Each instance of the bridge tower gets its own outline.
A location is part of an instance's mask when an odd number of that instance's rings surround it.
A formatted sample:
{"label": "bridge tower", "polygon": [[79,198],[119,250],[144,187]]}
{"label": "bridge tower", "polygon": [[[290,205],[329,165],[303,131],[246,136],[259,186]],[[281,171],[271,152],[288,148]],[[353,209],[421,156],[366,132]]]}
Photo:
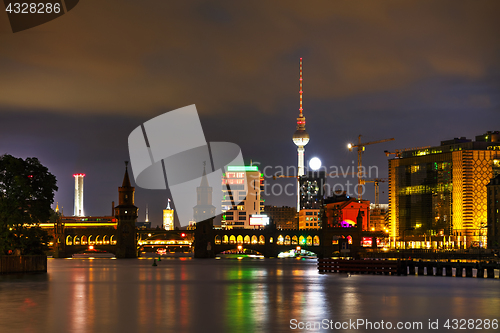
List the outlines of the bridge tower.
{"label": "bridge tower", "polygon": [[117,224],[116,239],[117,237],[116,254],[116,258],[137,258],[136,228],[135,224],[138,216],[138,209],[134,204],[135,188],[131,186],[131,185],[128,173],[128,160],[125,163],[125,173],[122,185],[119,189],[119,205],[115,207],[115,217],[117,220]]}
{"label": "bridge tower", "polygon": [[193,209],[193,216],[196,223],[194,251],[194,258],[214,258],[215,256],[213,240],[214,239],[213,228],[213,222],[216,209],[212,204],[212,195],[213,189],[209,185],[205,168],[206,164],[204,161],[204,168],[200,186],[197,189],[197,205]]}

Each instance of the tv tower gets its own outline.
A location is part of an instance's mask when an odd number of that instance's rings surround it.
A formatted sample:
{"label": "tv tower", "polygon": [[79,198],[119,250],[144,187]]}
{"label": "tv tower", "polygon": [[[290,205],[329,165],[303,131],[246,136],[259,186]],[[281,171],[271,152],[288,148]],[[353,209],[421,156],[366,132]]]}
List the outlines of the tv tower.
{"label": "tv tower", "polygon": [[302,58],[300,58],[300,71],[299,88],[300,99],[299,116],[297,119],[297,125],[296,130],[293,136],[293,140],[294,144],[298,146],[298,161],[297,184],[297,211],[300,211],[300,177],[305,175],[304,166],[304,147],[309,141],[309,134],[306,132],[305,127],[306,122],[303,114],[302,99],[303,90],[302,87],[303,78],[302,77]]}

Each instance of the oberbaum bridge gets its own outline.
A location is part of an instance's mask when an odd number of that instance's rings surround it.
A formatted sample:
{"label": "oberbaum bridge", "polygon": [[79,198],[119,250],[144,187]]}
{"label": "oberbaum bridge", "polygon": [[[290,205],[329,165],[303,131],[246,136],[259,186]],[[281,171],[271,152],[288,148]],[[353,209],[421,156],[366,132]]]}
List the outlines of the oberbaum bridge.
{"label": "oberbaum bridge", "polygon": [[372,243],[376,248],[377,238],[385,237],[382,232],[362,231],[362,214],[358,214],[356,225],[348,228],[325,226],[321,229],[297,230],[279,230],[271,225],[263,229],[215,229],[213,223],[214,218],[203,219],[201,214],[210,214],[216,210],[211,203],[211,191],[204,172],[200,186],[196,190],[201,195],[194,209],[196,224],[195,230],[136,229],[138,208],[134,204],[135,188],[131,186],[126,162],[125,174],[122,185],[118,190],[119,194],[118,206],[113,206],[113,215],[100,217],[65,217],[58,213],[55,222],[41,224],[42,228],[50,229],[54,241],[50,244],[55,258],[64,258],[91,249],[105,251],[113,254],[118,258],[136,258],[146,245],[160,244],[164,247],[170,244],[183,246],[193,253],[194,258],[213,258],[221,252],[232,251],[243,252],[248,249],[267,257],[277,257],[280,253],[298,249],[312,252],[320,258],[330,258],[335,252],[353,255],[359,250],[362,238],[372,237]]}

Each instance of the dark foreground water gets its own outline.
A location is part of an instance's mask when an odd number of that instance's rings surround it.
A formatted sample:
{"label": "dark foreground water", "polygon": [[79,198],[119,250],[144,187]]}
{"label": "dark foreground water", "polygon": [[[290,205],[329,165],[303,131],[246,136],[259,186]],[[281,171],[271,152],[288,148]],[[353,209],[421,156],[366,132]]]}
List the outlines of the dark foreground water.
{"label": "dark foreground water", "polygon": [[[411,276],[407,277],[390,276],[318,274],[315,260],[277,259],[212,260],[176,259],[162,260],[157,267],[151,267],[152,260],[127,260],[49,259],[48,275],[0,276],[0,332],[251,332],[346,331],[357,332],[377,332],[394,331],[398,321],[411,328],[406,332],[467,332],[478,331],[480,320],[468,327],[457,321],[455,327],[463,330],[453,330],[454,321],[450,321],[450,330],[443,327],[447,319],[500,319],[500,281],[491,279]],[[350,324],[358,319],[372,322],[372,329],[362,325],[355,327]],[[438,330],[428,330],[429,320],[438,321]],[[482,321],[482,332],[499,332],[492,327],[488,330]],[[388,322],[393,325],[392,330],[387,328]]]}

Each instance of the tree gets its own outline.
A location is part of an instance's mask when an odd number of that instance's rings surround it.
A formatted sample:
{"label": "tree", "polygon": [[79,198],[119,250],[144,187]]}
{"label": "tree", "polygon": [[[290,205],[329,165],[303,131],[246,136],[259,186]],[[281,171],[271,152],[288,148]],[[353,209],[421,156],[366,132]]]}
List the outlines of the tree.
{"label": "tree", "polygon": [[8,155],[1,155],[0,160],[0,254],[9,254],[18,249],[24,254],[39,254],[43,252],[49,239],[48,233],[39,227],[39,223],[47,222],[51,215],[51,205],[54,200],[54,193],[57,189],[55,176],[50,173],[47,168],[40,163],[37,158],[26,158],[25,160]]}

